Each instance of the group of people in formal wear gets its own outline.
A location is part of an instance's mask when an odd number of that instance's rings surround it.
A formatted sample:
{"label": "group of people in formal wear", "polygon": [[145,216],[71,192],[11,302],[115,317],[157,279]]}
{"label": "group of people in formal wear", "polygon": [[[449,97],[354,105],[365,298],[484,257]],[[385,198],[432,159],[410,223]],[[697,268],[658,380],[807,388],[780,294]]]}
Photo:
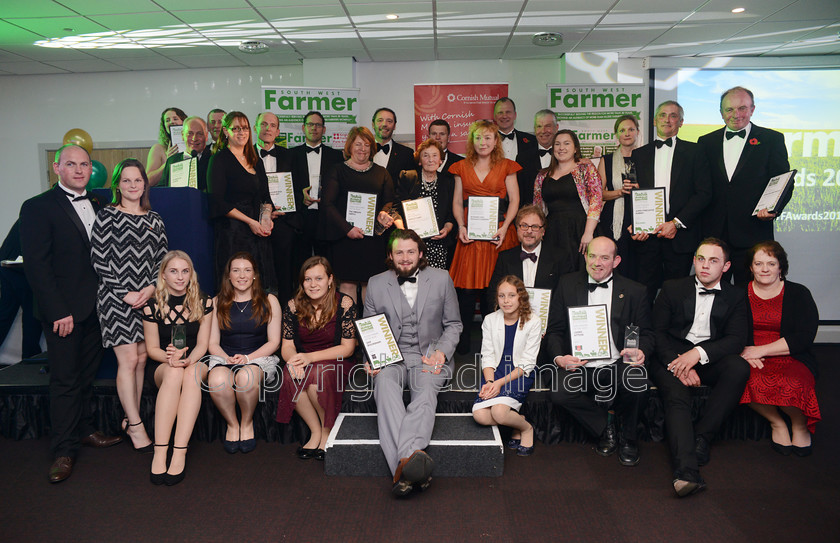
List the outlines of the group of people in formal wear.
{"label": "group of people in formal wear", "polygon": [[[617,149],[595,163],[583,157],[576,133],[559,127],[554,112],[542,109],[534,116],[534,135],[515,130],[516,108],[510,97],[496,101],[493,120],[478,120],[469,127],[465,158],[448,151],[449,125],[443,118],[430,123],[429,137],[413,150],[393,140],[397,113],[383,106],[372,115],[372,128],[352,127],[341,151],[325,144],[325,116],[314,110],[303,118],[304,145],[290,149],[278,146],[279,120],[272,112],[259,114],[253,129],[245,113],[213,109],[205,119],[170,107],[161,114],[159,142],[151,148],[146,165],[135,159],[124,159],[113,171],[110,204],[103,207],[86,189],[92,162],[86,150],[70,143],[58,150],[53,167],[60,181],[54,188],[23,203],[20,216],[25,272],[35,295],[48,346],[52,433],[51,483],[70,477],[80,444],[107,447],[123,440],[94,430],[89,409],[93,379],[105,348],[113,348],[118,362],[117,391],[125,414],[120,428],[137,451],[153,453],[150,482],[174,486],[184,478],[189,443],[205,389],[227,424],[222,446],[230,454],[251,452],[256,446],[254,415],[261,386],[275,385],[280,392],[276,420],[287,424],[296,411],[310,431],[297,451],[299,458],[324,460],[327,438],[341,408],[343,386],[359,350],[355,319],[385,314],[404,361],[376,369],[363,362],[373,382],[381,447],[392,474],[392,492],[400,497],[429,487],[435,461],[427,454],[439,392],[454,375],[454,353],[468,353],[477,306],[482,316],[478,394],[471,411],[477,424],[511,427],[506,445],[522,457],[534,454],[535,428],[519,411],[540,372],[552,374],[551,400],[571,413],[597,440],[596,452],[632,467],[640,462],[639,421],[653,383],[663,399],[676,495],[687,496],[706,487],[698,468],[709,462],[710,445],[725,419],[740,401],[770,421],[773,449],[784,455],[808,456],[819,410],[814,391],[816,360],[811,349],[818,324],[817,308],[806,287],[787,280],[788,256],[773,238],[773,212],[751,213],[769,178],[789,169],[782,135],[752,124],[753,95],[740,86],[723,93],[720,108],[725,127],[690,143],[677,138],[684,111],[674,100],[661,103],[654,114],[655,140],[638,148],[639,119],[629,114],[615,120]],[[164,222],[149,204],[149,188],[168,185],[170,165],[183,160],[196,161],[199,189],[208,192],[215,234],[216,297],[203,293],[189,254],[169,249]],[[573,355],[568,307],[604,304],[609,320],[611,358],[582,359]],[[667,219],[650,234],[633,232],[628,196],[633,188],[665,187]],[[469,196],[494,197],[499,203],[498,229],[490,240],[469,239]],[[422,239],[401,214],[401,201],[430,197],[440,232]],[[271,202],[266,172],[291,172],[297,212],[281,213]],[[375,195],[375,235],[369,235],[347,215],[349,193]],[[140,401],[146,374],[158,386],[152,437],[141,419]],[[550,289],[551,299],[545,328],[527,291]],[[710,389],[701,418],[692,421],[691,388],[703,385]],[[181,125],[186,153],[171,145],[171,126]],[[635,328],[639,344],[624,346],[627,327]]]}

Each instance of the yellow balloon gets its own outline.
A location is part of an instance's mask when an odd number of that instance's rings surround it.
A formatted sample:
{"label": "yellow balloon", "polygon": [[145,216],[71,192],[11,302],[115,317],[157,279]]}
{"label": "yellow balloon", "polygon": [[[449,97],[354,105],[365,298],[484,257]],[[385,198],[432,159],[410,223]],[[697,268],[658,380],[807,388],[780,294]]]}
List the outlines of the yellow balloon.
{"label": "yellow balloon", "polygon": [[92,153],[93,149],[93,142],[89,133],[82,129],[78,128],[75,128],[68,131],[63,138],[63,144],[75,144],[85,149],[88,153]]}

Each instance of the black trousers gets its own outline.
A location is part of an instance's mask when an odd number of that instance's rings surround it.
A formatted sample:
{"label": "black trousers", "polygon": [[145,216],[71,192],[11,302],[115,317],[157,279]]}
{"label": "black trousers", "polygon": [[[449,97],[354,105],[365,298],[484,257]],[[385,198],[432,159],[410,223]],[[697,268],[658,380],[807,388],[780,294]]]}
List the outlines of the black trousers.
{"label": "black trousers", "polygon": [[98,318],[95,311],[83,321],[74,323],[73,331],[67,336],[62,338],[53,332],[53,323],[42,322],[48,349],[51,433],[51,450],[55,457],[68,456],[75,458],[80,445],[81,438],[95,432],[91,410],[93,383],[103,355],[102,340]]}
{"label": "black trousers", "polygon": [[695,450],[695,436],[702,436],[711,442],[724,420],[738,404],[750,374],[750,365],[738,355],[728,355],[714,362],[704,365],[698,364],[694,366],[702,385],[711,387],[711,392],[705,404],[704,411],[695,425],[692,421],[691,406],[691,391],[664,366],[671,361],[653,361],[648,368],[662,395],[665,409],[665,421],[667,437],[672,457],[675,478],[690,480],[698,475],[698,468]]}
{"label": "black trousers", "polygon": [[646,286],[649,301],[653,303],[657,293],[665,280],[685,277],[689,274],[693,260],[693,253],[676,253],[673,248],[673,240],[655,237],[650,237],[647,241],[633,243],[637,257],[637,267],[638,281]]}
{"label": "black trousers", "polygon": [[620,422],[621,437],[625,440],[636,441],[638,437],[638,424],[639,416],[646,404],[650,386],[645,367],[616,362],[608,365],[594,368],[583,367],[578,370],[568,372],[558,367],[553,382],[550,396],[553,403],[566,409],[594,436],[600,436],[607,426],[608,408],[613,407]]}
{"label": "black trousers", "polygon": [[295,291],[299,269],[295,240],[300,237],[300,230],[287,223],[282,217],[275,220],[273,229],[270,238],[272,248],[277,285],[277,295],[282,307],[290,299]]}

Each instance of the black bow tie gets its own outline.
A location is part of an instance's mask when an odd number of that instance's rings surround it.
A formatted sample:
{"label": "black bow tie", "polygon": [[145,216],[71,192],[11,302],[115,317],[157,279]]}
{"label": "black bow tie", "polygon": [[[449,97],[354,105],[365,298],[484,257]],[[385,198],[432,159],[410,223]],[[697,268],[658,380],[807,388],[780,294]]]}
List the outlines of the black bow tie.
{"label": "black bow tie", "polygon": [[550,153],[551,150],[549,149],[539,149],[539,156],[542,157]]}
{"label": "black bow tie", "polygon": [[609,278],[609,279],[603,282],[599,283],[594,283],[592,282],[588,283],[588,289],[590,293],[595,292],[596,289],[600,287],[601,288],[608,288],[608,286],[612,279],[612,277]]}
{"label": "black bow tie", "polygon": [[408,277],[400,276],[397,277],[397,278],[399,285],[403,285],[405,282],[416,283],[417,281],[417,277],[416,275]]}
{"label": "black bow tie", "polygon": [[716,289],[709,289],[701,287],[699,289],[699,294],[702,296],[709,295],[713,295],[717,293]]}
{"label": "black bow tie", "polygon": [[389,154],[390,146],[390,144],[381,145],[380,143],[377,143],[377,151],[381,151],[385,154]]}
{"label": "black bow tie", "polygon": [[524,250],[521,250],[520,255],[521,262],[529,258],[532,262],[536,262],[538,257],[535,253],[528,252]]}
{"label": "black bow tie", "polygon": [[663,145],[670,147],[674,146],[673,145],[673,142],[671,138],[669,138],[665,140],[655,140],[654,143],[656,147],[656,149],[661,149]]}
{"label": "black bow tie", "polygon": [[502,139],[507,139],[514,140],[515,136],[515,131],[511,131],[509,134],[505,134],[499,131],[499,134]]}
{"label": "black bow tie", "polygon": [[307,153],[314,152],[319,155],[321,146],[319,145],[320,146],[312,147],[307,146],[306,151]]}
{"label": "black bow tie", "polygon": [[190,154],[191,157],[194,158],[198,157],[199,154],[197,150],[192,150]]}
{"label": "black bow tie", "polygon": [[93,196],[90,192],[87,192],[83,195],[75,195],[68,193],[66,193],[69,198],[71,198],[72,203],[73,202],[87,200],[92,200]]}
{"label": "black bow tie", "polygon": [[727,141],[737,136],[743,139],[746,135],[746,131],[747,130],[743,129],[739,131],[727,131],[725,132],[725,136]]}
{"label": "black bow tie", "polygon": [[266,150],[262,148],[259,149],[260,157],[263,158],[265,157],[273,154],[272,150]]}

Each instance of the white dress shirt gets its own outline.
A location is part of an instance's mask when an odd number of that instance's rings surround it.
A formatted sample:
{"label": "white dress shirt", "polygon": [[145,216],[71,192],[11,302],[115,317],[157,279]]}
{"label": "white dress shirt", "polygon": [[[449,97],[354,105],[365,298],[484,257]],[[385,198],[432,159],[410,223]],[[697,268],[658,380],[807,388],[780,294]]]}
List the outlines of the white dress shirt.
{"label": "white dress shirt", "polygon": [[[306,156],[308,167],[309,180],[311,188],[309,192],[311,198],[319,199],[321,179],[321,162],[324,150],[321,144],[318,153],[306,151]],[[309,205],[308,209],[318,210],[318,203],[316,202]],[[306,144],[305,144],[307,148],[315,148],[307,143]]]}
{"label": "white dress shirt", "polygon": [[79,195],[66,187],[59,181],[59,188],[67,194],[86,231],[89,240],[91,239],[92,233],[92,228],[96,218],[96,214],[93,207],[92,202],[88,199],[74,201],[72,200],[78,196],[85,196],[88,191],[84,191]]}
{"label": "white dress shirt", "polygon": [[502,141],[502,147],[506,158],[511,160],[515,160],[518,154],[518,146],[517,139],[515,135],[515,129],[508,133],[513,133],[514,135],[513,139],[503,138]]}
{"label": "white dress shirt", "polygon": [[[541,163],[541,168],[547,168],[550,163],[552,154],[551,149],[547,149],[538,144],[538,155]],[[549,152],[539,157],[539,150],[548,150]]]}
{"label": "white dress shirt", "polygon": [[[414,308],[418,292],[419,286],[417,281],[413,282],[405,281],[400,287],[410,306],[410,307]],[[418,278],[419,270],[417,270],[411,277]]]}
{"label": "white dress shirt", "polygon": [[389,160],[390,154],[393,150],[393,140],[390,140],[386,143],[381,143],[382,146],[388,145],[388,152],[387,154],[381,149],[377,151],[374,157],[373,162],[379,165],[384,168],[386,168]]}
{"label": "white dress shirt", "polygon": [[[700,364],[705,364],[709,363],[709,357],[703,348],[696,345],[711,338],[710,318],[713,304],[716,294],[701,294],[701,289],[705,288],[695,279],[696,294],[695,292],[695,310],[693,323],[691,328],[686,336],[687,340],[695,344],[695,349],[700,353]],[[709,290],[721,291],[720,282]]]}
{"label": "white dress shirt", "polygon": [[[527,288],[534,288],[536,272],[541,252],[542,242],[531,252],[537,255],[537,261],[533,262],[529,259],[522,260],[523,278],[523,282]],[[527,251],[520,245],[521,251]]]}
{"label": "white dress shirt", "polygon": [[[670,203],[669,198],[670,194],[671,174],[676,138],[672,136],[672,146],[662,145],[662,148],[655,148],[654,181],[654,187],[665,187],[665,195],[666,213],[669,212]],[[657,136],[656,140],[664,140]]]}
{"label": "white dress shirt", "polygon": [[729,139],[726,138],[726,132],[733,132],[726,127],[723,137],[723,157],[728,179],[730,181],[739,161],[745,145],[749,136],[751,129],[751,122],[744,128],[745,134],[744,138],[737,137],[733,137]]}
{"label": "white dress shirt", "polygon": [[[277,172],[277,167],[276,159],[273,155],[269,154],[261,158],[266,172]],[[267,149],[265,151],[269,152],[275,147],[273,144]],[[258,146],[257,152],[259,156],[261,147]]]}
{"label": "white dress shirt", "polygon": [[[606,288],[597,288],[592,292],[588,292],[588,305],[605,305],[607,309],[607,319],[611,324],[611,307],[613,288],[612,274],[601,283],[608,282]],[[585,366],[592,368],[608,365],[618,358],[620,350],[615,346],[612,333],[609,333],[609,340],[610,350],[613,355],[613,359],[600,359],[587,361]],[[597,283],[590,276],[587,283],[592,284]]]}

